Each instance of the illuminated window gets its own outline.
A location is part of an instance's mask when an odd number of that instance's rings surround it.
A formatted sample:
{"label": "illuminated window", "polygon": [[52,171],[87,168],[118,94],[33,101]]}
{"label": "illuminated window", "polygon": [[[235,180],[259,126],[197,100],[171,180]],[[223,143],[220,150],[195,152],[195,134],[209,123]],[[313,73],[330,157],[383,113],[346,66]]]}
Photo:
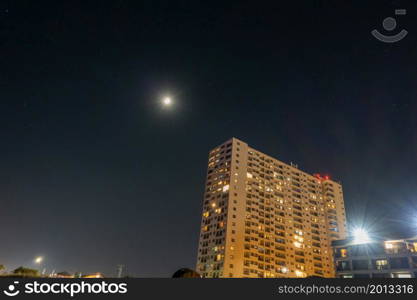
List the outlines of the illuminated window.
{"label": "illuminated window", "polygon": [[225,185],[224,187],[223,185],[223,192],[227,192],[229,189],[229,185]]}
{"label": "illuminated window", "polygon": [[375,261],[375,265],[376,269],[380,270],[387,269],[388,262],[386,261],[388,260],[382,259],[381,260],[377,260]]}
{"label": "illuminated window", "polygon": [[297,270],[296,269],[295,274],[297,277],[305,277],[305,273],[301,271]]}
{"label": "illuminated window", "polygon": [[298,248],[301,248],[302,246],[302,244],[301,243],[296,241],[295,243],[294,241],[294,246]]}
{"label": "illuminated window", "polygon": [[303,232],[300,230],[295,230],[295,233],[301,236],[303,235]]}
{"label": "illuminated window", "polygon": [[294,235],[294,237],[296,240],[297,241],[301,243],[303,242],[303,238],[297,235]]}
{"label": "illuminated window", "polygon": [[412,278],[412,275],[409,273],[394,273],[391,275],[395,278]]}
{"label": "illuminated window", "polygon": [[393,249],[394,247],[394,245],[390,243],[385,243],[385,248],[388,249]]}
{"label": "illuminated window", "polygon": [[254,176],[250,173],[247,173],[247,178],[248,178],[252,179],[253,177]]}

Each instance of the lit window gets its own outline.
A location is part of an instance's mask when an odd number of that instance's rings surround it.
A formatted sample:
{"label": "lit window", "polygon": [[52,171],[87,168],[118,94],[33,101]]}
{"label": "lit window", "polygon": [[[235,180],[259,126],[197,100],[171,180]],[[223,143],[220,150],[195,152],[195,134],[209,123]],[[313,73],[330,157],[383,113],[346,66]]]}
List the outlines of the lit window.
{"label": "lit window", "polygon": [[229,185],[225,185],[224,187],[223,185],[223,192],[227,192],[229,189]]}
{"label": "lit window", "polygon": [[393,249],[394,247],[394,245],[390,243],[385,243],[385,248],[388,249]]}
{"label": "lit window", "polygon": [[387,260],[383,259],[384,260],[376,260],[375,263],[377,269],[379,270],[386,269],[388,264]]}
{"label": "lit window", "polygon": [[305,273],[301,271],[297,270],[296,269],[295,274],[297,277],[305,277]]}
{"label": "lit window", "polygon": [[248,178],[252,179],[253,177],[254,176],[250,173],[247,173],[247,178]]}
{"label": "lit window", "polygon": [[294,237],[297,241],[302,243],[303,242],[303,238],[297,235],[294,235]]}
{"label": "lit window", "polygon": [[294,241],[294,246],[298,248],[301,248],[302,246],[302,244],[301,243],[296,241],[295,243]]}
{"label": "lit window", "polygon": [[412,278],[412,275],[409,273],[393,273],[393,277],[396,278]]}

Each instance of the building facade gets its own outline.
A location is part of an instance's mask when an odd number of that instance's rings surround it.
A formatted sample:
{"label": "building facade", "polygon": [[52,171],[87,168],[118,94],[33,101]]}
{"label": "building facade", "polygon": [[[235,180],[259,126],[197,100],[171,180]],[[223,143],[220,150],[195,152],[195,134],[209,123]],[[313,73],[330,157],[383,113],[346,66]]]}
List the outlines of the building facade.
{"label": "building facade", "polygon": [[334,241],[333,243],[335,256],[336,276],[340,278],[417,278],[417,237],[398,240],[383,240],[366,243],[356,244],[351,240]]}
{"label": "building facade", "polygon": [[326,176],[311,175],[299,170],[296,165],[289,165],[249,147],[245,142],[233,138],[209,152],[208,164],[196,269],[205,278],[264,278],[317,276],[326,277],[335,277],[331,241],[346,238],[346,222],[342,186]]}

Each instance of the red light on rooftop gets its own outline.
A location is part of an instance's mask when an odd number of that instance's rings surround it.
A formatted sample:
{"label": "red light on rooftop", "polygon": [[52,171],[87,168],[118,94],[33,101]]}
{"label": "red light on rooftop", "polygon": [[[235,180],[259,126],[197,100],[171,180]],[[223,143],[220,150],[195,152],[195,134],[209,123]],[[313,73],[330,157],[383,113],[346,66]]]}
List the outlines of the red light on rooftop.
{"label": "red light on rooftop", "polygon": [[313,174],[313,176],[320,180],[330,180],[330,176],[328,175],[322,176],[321,174],[315,173],[317,174]]}

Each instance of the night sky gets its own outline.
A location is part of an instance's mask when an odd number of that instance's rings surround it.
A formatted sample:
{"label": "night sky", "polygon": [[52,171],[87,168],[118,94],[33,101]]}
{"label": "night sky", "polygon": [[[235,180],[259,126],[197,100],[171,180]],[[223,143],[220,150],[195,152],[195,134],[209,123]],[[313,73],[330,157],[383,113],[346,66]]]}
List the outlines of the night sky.
{"label": "night sky", "polygon": [[[35,255],[44,255],[46,271],[101,272],[114,277],[118,263],[126,265],[127,274],[143,277],[168,277],[179,267],[194,267],[196,256],[208,150],[232,137],[238,137],[256,149],[289,163],[294,161],[303,171],[329,174],[343,184],[348,223],[363,224],[377,234],[396,232],[403,235],[417,235],[417,3],[413,1],[288,1],[277,1],[275,6],[259,1],[115,1],[0,1],[0,263],[11,269],[21,265],[32,267]],[[410,32],[405,39],[395,44],[385,44],[372,37],[370,31],[375,28],[386,34],[381,21],[390,15],[399,21],[395,33],[404,28]],[[161,109],[160,98],[168,94],[175,102],[170,109]],[[407,8],[407,16],[394,16],[395,8]]]}

